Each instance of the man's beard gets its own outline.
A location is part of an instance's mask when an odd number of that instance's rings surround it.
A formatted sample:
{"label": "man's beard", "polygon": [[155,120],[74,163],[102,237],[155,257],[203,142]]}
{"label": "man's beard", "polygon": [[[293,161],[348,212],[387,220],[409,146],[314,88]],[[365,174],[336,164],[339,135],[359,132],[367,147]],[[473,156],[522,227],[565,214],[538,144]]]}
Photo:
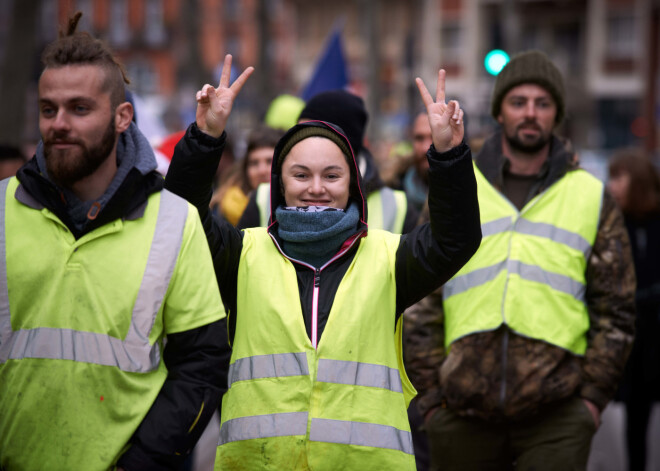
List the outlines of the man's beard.
{"label": "man's beard", "polygon": [[[68,188],[80,180],[93,174],[109,156],[113,149],[116,141],[115,123],[113,118],[109,123],[100,141],[88,148],[81,140],[73,139],[68,139],[66,135],[55,135],[44,142],[44,152],[48,175],[54,182],[63,187]],[[57,141],[64,141],[68,143],[76,144],[76,147],[62,150],[52,148]]]}
{"label": "man's beard", "polygon": [[533,154],[544,148],[550,140],[550,134],[544,134],[541,128],[537,127],[539,134],[537,138],[524,140],[520,138],[518,132],[522,126],[529,125],[529,123],[526,123],[518,127],[512,135],[505,134],[505,137],[511,148],[519,152]]}

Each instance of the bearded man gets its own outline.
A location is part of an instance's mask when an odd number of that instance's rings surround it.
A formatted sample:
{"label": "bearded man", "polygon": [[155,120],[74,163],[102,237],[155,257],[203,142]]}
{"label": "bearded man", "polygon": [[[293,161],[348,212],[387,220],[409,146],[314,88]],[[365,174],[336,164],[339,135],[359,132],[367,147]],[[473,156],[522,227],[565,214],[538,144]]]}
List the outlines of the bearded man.
{"label": "bearded man", "polygon": [[486,142],[475,162],[483,239],[477,254],[444,286],[442,295],[428,297],[413,307],[419,340],[429,344],[416,346],[419,352],[409,364],[409,373],[420,393],[419,408],[425,419],[434,470],[586,469],[592,436],[599,425],[601,412],[614,395],[633,341],[635,279],[629,242],[621,213],[602,183],[579,167],[574,154],[554,133],[565,114],[565,94],[561,72],[541,51],[528,51],[513,57],[496,79],[490,111],[502,128]]}
{"label": "bearded man", "polygon": [[86,33],[76,32],[78,13],[57,40],[47,46],[42,57],[44,69],[39,81],[39,125],[42,138],[35,155],[14,177],[0,181],[0,424],[0,469],[137,470],[177,469],[193,447],[218,404],[225,373],[219,365],[224,354],[220,340],[226,330],[225,317],[201,223],[195,208],[165,189],[150,145],[132,121],[133,107],[125,98],[126,75],[106,45]]}

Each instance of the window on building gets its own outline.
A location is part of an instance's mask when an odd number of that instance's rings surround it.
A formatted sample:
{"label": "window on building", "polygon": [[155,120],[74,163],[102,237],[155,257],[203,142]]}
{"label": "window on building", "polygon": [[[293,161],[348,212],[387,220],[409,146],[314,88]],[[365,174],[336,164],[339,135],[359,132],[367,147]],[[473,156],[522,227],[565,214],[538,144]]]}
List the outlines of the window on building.
{"label": "window on building", "polygon": [[226,20],[234,21],[238,21],[240,19],[240,15],[241,11],[240,1],[236,0],[224,0],[224,16]]}
{"label": "window on building", "polygon": [[608,17],[607,22],[605,70],[609,72],[628,72],[632,70],[639,53],[642,49],[640,45],[639,29],[633,12],[617,10],[619,11],[611,11]]}
{"label": "window on building", "polygon": [[575,23],[562,25],[555,29],[555,44],[558,51],[561,51],[567,61],[566,66],[569,71],[578,71],[583,63],[581,59],[581,52],[582,52],[580,40],[581,37],[579,24]]}
{"label": "window on building", "polygon": [[270,18],[275,18],[279,16],[281,12],[283,6],[281,0],[271,0],[266,2],[266,7],[267,13]]}
{"label": "window on building", "polygon": [[234,57],[240,57],[240,48],[241,42],[238,37],[232,36],[227,38],[226,43],[226,53],[230,54]]}
{"label": "window on building", "polygon": [[635,57],[639,49],[638,36],[635,29],[636,25],[635,17],[632,12],[612,12],[607,21],[607,45],[606,49],[609,57],[614,58],[628,58]]}
{"label": "window on building", "polygon": [[78,31],[86,31],[92,33],[93,31],[93,4],[92,0],[76,0],[76,9],[82,13],[82,16],[79,22]]}
{"label": "window on building", "polygon": [[614,149],[624,147],[630,147],[640,145],[639,139],[635,137],[632,131],[632,123],[641,113],[642,105],[641,101],[637,99],[632,99],[620,98],[618,99],[602,99],[597,101],[598,125],[595,127],[601,131],[602,141],[600,144],[602,148],[609,149]]}
{"label": "window on building", "polygon": [[164,16],[162,0],[147,0],[145,6],[145,41],[150,45],[155,46],[163,44],[166,39],[166,35],[164,23]]}
{"label": "window on building", "polygon": [[459,72],[462,54],[461,44],[462,28],[457,22],[451,22],[443,25],[441,31],[441,45],[443,66],[450,74]]}
{"label": "window on building", "polygon": [[0,2],[0,64],[4,64],[7,45],[9,39],[10,23],[11,13],[13,5],[9,2]]}
{"label": "window on building", "polygon": [[129,61],[126,65],[127,73],[131,80],[131,88],[139,95],[143,95],[144,96],[157,93],[159,90],[159,77],[157,72],[151,63],[143,59],[136,59]]}
{"label": "window on building", "polygon": [[124,47],[128,45],[130,40],[130,32],[128,20],[128,4],[127,0],[114,0],[109,3],[110,7],[109,38],[112,45],[118,47]]}
{"label": "window on building", "polygon": [[41,26],[40,30],[41,34],[41,39],[45,42],[49,42],[57,38],[57,30],[58,26],[54,18],[57,18],[57,10],[58,6],[56,2],[41,2]]}
{"label": "window on building", "polygon": [[526,25],[522,27],[521,38],[521,43],[525,45],[525,49],[542,49],[541,45],[540,30],[537,25]]}

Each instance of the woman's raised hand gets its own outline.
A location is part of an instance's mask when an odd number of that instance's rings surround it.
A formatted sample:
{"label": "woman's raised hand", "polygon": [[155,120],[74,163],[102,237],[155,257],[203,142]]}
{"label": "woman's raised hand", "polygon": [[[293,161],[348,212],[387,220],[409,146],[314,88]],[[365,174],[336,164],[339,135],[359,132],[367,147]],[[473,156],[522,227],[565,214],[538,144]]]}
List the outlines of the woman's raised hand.
{"label": "woman's raised hand", "polygon": [[234,102],[238,94],[245,83],[254,70],[253,66],[246,68],[233,84],[229,85],[231,70],[232,56],[228,53],[225,57],[220,80],[218,87],[216,88],[209,84],[204,85],[202,89],[197,92],[196,97],[197,104],[196,117],[196,122],[199,129],[203,132],[216,138],[222,135],[227,123]]}
{"label": "woman's raised hand", "polygon": [[463,115],[463,111],[460,107],[458,101],[452,99],[449,103],[445,103],[445,79],[446,73],[444,69],[439,69],[435,101],[426,87],[422,79],[416,77],[416,82],[422,99],[425,105],[427,112],[432,134],[432,138],[436,151],[441,152],[445,152],[458,145],[462,142],[464,136]]}

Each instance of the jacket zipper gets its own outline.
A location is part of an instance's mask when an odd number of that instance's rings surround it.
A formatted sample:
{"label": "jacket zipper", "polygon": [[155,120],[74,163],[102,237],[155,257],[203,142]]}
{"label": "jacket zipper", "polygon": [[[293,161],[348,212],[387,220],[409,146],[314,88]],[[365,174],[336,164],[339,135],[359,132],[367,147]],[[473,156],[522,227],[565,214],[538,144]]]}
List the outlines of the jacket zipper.
{"label": "jacket zipper", "polygon": [[[504,327],[504,334],[502,340],[502,360],[501,373],[502,375],[500,393],[500,406],[504,407],[506,400],[506,391],[507,387],[506,380],[507,382],[506,376],[508,357],[507,353],[508,349],[508,332],[507,321],[505,313],[505,305],[510,275],[508,272],[509,269],[507,265],[506,269],[507,271],[507,276],[504,287],[501,305],[501,314]],[[512,240],[512,234],[509,239],[506,262],[509,263],[510,259]],[[513,225],[514,228],[517,221],[517,218]]]}
{"label": "jacket zipper", "polygon": [[[506,325],[507,321],[505,314],[505,301],[508,289],[509,277],[508,273],[504,287],[501,308],[501,313],[504,326],[504,334],[502,340],[502,377],[500,391],[500,406],[504,409],[506,404],[507,388],[508,351],[509,337],[509,331]],[[522,215],[537,203],[544,191],[530,200],[520,211],[512,204],[517,213],[515,220],[512,226],[512,233],[509,239],[506,261],[509,262],[511,258],[511,249],[513,234],[516,225],[522,217]]]}
{"label": "jacket zipper", "polygon": [[312,344],[315,349],[317,348],[318,328],[318,298],[320,283],[320,268],[316,268],[314,275],[314,284],[312,306]]}
{"label": "jacket zipper", "polygon": [[505,327],[503,335],[502,344],[502,375],[500,393],[500,405],[503,410],[506,404],[507,386],[507,379],[508,357],[509,330]]}
{"label": "jacket zipper", "polygon": [[354,245],[362,236],[362,232],[358,232],[354,237],[350,244],[332,257],[329,261],[319,268],[314,267],[307,263],[292,258],[286,255],[273,235],[269,233],[269,235],[282,255],[289,260],[307,267],[314,271],[314,283],[312,305],[312,312],[311,341],[315,350],[318,344],[318,298],[320,287],[320,275],[322,270],[351,249]]}

